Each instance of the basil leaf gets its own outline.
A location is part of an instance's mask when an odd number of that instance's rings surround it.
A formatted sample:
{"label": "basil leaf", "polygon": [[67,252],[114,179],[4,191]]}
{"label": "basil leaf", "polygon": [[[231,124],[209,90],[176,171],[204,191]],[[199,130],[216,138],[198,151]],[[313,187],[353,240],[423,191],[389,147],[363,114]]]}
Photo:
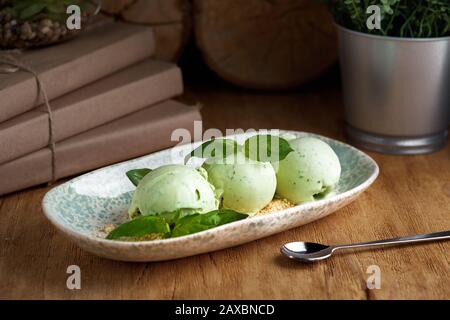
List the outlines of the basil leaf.
{"label": "basil leaf", "polygon": [[202,231],[243,219],[247,218],[248,215],[239,213],[232,210],[223,209],[217,210],[204,214],[198,214],[190,215],[180,219],[176,222],[175,226],[172,231],[171,237],[178,237],[196,233]]}
{"label": "basil leaf", "polygon": [[246,157],[256,161],[269,162],[277,162],[285,159],[290,152],[294,151],[289,144],[287,140],[278,136],[268,135],[257,135],[247,139],[244,144],[244,152]]}
{"label": "basil leaf", "polygon": [[215,159],[219,159],[221,160],[232,154],[237,153],[239,146],[235,140],[227,139],[213,139],[206,142],[201,145],[195,149],[189,154],[185,158],[185,165],[191,157],[205,158],[210,160]]}
{"label": "basil leaf", "polygon": [[180,209],[176,210],[173,212],[168,212],[159,214],[159,216],[165,220],[170,226],[174,226],[178,220],[182,219],[186,216],[196,214],[198,213],[198,209],[194,209],[184,208],[185,209]]}
{"label": "basil leaf", "polygon": [[142,179],[149,173],[153,170],[146,168],[142,168],[144,169],[137,169],[128,171],[126,174],[130,181],[136,186],[137,186]]}
{"label": "basil leaf", "polygon": [[119,240],[122,238],[137,239],[152,235],[158,235],[165,236],[170,233],[170,228],[166,221],[162,218],[157,216],[141,216],[130,221],[124,223],[119,226],[107,235],[106,239],[113,240]]}

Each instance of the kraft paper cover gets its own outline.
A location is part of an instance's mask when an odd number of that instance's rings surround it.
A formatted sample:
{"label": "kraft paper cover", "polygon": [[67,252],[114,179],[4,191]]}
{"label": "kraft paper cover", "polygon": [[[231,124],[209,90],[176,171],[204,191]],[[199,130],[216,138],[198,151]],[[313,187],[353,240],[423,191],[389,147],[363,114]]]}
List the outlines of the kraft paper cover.
{"label": "kraft paper cover", "polygon": [[[146,107],[168,99],[180,94],[183,90],[181,72],[179,68],[172,64],[147,59],[105,78],[67,94],[50,102],[52,108],[54,129],[53,136],[56,142],[60,141]],[[0,124],[0,164],[8,162],[47,146],[49,142],[49,119],[45,107],[42,106]]]}
{"label": "kraft paper cover", "polygon": [[[201,120],[201,116],[197,108],[187,106],[175,101],[168,101],[147,108],[89,131],[70,138],[56,144],[56,175],[58,179],[70,176],[143,155],[172,146],[178,142],[171,141],[171,133],[178,128],[186,128],[193,133],[194,121]],[[0,195],[45,183],[51,180],[51,152],[47,147],[33,153],[0,166]]]}
{"label": "kraft paper cover", "polygon": [[[50,99],[56,98],[137,62],[151,56],[154,50],[154,42],[153,33],[151,27],[133,25],[116,22],[105,22],[74,39],[63,43],[45,48],[30,50],[15,56],[23,63],[39,75]],[[30,73],[21,71],[11,74],[0,74],[0,122],[4,121],[29,110],[43,103],[39,96],[36,80]]]}

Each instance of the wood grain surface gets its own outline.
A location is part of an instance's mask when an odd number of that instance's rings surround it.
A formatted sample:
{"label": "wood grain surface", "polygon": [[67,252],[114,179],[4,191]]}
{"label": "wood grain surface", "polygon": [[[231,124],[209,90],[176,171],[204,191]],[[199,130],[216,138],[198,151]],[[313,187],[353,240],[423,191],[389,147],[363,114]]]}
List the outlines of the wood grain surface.
{"label": "wood grain surface", "polygon": [[[215,299],[386,299],[400,298],[413,299],[450,298],[450,242],[444,242],[337,255],[326,262],[302,266],[279,255],[279,247],[287,241],[302,240],[329,243],[345,243],[450,229],[450,145],[443,150],[432,155],[409,157],[393,156],[370,153],[381,167],[381,174],[372,187],[355,202],[320,221],[264,239],[229,249],[174,261],[155,263],[122,263],[99,258],[83,251],[60,235],[44,217],[41,208],[41,199],[49,187],[38,187],[0,198],[0,299],[26,298],[35,299],[196,299],[200,298]],[[344,140],[341,96],[338,84],[333,83],[305,89],[300,92],[268,95],[260,93],[249,93],[236,89],[215,85],[190,87],[183,100],[201,102],[205,128],[278,128],[309,131]],[[68,265],[78,265],[81,269],[81,290],[72,291],[66,288],[67,270]],[[381,289],[369,290],[366,285],[367,267],[377,264],[381,270]]]}
{"label": "wood grain surface", "polygon": [[209,67],[222,78],[237,85],[249,88],[266,89],[275,89],[295,87],[316,79],[337,61],[337,48],[336,31],[332,18],[323,2],[312,0],[272,0],[268,1],[254,0],[243,1],[239,0],[194,0],[194,30],[196,43]]}

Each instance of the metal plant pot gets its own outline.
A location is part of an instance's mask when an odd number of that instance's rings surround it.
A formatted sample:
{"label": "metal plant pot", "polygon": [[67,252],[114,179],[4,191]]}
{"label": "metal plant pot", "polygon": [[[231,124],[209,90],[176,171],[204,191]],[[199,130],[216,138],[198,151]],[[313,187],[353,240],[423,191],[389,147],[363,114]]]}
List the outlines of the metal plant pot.
{"label": "metal plant pot", "polygon": [[396,154],[417,154],[433,152],[443,147],[447,142],[450,113],[450,37],[424,39],[402,38],[375,36],[354,31],[338,26],[344,101],[348,136],[354,144],[375,151]]}

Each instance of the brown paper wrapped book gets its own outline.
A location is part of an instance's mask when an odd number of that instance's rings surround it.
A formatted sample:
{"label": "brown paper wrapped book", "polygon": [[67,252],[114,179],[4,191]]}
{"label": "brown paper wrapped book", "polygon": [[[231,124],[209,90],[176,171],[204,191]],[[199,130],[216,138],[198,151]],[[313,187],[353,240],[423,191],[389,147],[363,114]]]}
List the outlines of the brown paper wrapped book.
{"label": "brown paper wrapped book", "polygon": [[[168,101],[147,108],[99,127],[73,137],[56,144],[55,154],[56,158],[56,178],[62,178],[146,154],[169,147],[175,144],[171,139],[172,131],[178,128],[185,128],[193,132],[194,122],[202,119],[197,108],[186,106],[176,101]],[[51,152],[47,147],[38,151],[0,166],[0,195],[37,185],[50,181],[52,177]]]}
{"label": "brown paper wrapped book", "polygon": [[[134,65],[63,96],[51,102],[53,118],[53,140],[57,142],[131,113],[153,104],[166,100],[182,93],[183,86],[180,69],[175,65],[163,62],[148,60]],[[10,161],[47,146],[49,139],[49,118],[44,107],[39,107],[0,124],[0,164]]]}
{"label": "brown paper wrapped book", "polygon": [[[45,86],[49,99],[53,99],[76,89],[151,56],[154,50],[154,44],[152,28],[112,22],[103,24],[70,41],[57,45],[41,49],[26,51],[22,54],[15,55],[16,59],[37,73]],[[0,74],[0,122],[4,121],[29,110],[42,103],[34,76],[28,72],[18,71],[12,74]],[[1,50],[0,54],[6,54]]]}

